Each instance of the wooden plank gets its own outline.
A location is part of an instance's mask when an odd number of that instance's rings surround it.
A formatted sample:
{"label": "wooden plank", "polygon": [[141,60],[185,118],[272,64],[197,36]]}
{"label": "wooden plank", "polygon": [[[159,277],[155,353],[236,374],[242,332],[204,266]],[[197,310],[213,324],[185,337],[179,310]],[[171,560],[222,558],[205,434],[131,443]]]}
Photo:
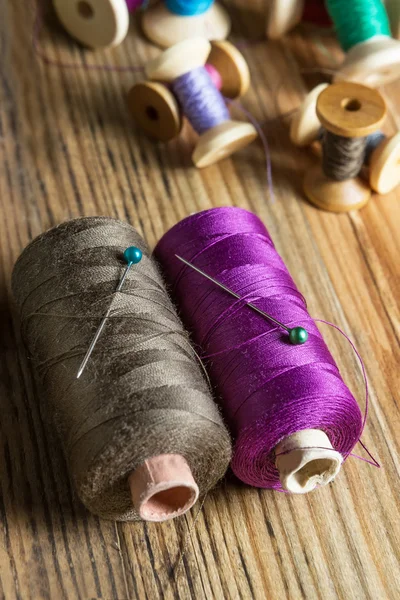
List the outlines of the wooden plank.
{"label": "wooden plank", "polygon": [[[244,0],[231,4],[235,40],[245,42],[243,51],[250,64],[253,84],[243,103],[265,127],[272,154],[275,202],[271,202],[266,186],[265,161],[261,145],[256,143],[231,159],[200,172],[190,166],[190,152],[195,136],[186,125],[180,138],[165,146],[148,141],[131,123],[125,104],[126,91],[141,75],[79,69],[64,69],[43,64],[33,56],[31,43],[33,16],[23,3],[4,3],[0,29],[1,57],[0,114],[0,258],[1,264],[0,419],[0,517],[0,597],[11,598],[217,598],[396,599],[399,587],[399,407],[398,403],[400,350],[399,267],[400,191],[373,200],[362,212],[345,215],[324,214],[305,202],[301,189],[302,174],[315,158],[290,146],[286,119],[276,118],[298,105],[305,91],[322,79],[320,74],[308,71],[315,66],[332,70],[342,57],[331,34],[299,29],[282,42],[256,43],[263,33],[261,0],[249,8]],[[380,470],[351,458],[334,484],[303,498],[247,488],[230,477],[208,496],[199,515],[198,508],[179,520],[164,524],[116,524],[99,520],[86,512],[72,490],[58,443],[40,408],[40,391],[35,388],[16,327],[11,317],[10,276],[13,264],[23,247],[42,230],[73,216],[103,214],[130,220],[153,246],[165,230],[187,214],[206,208],[233,204],[254,210],[264,220],[315,317],[326,318],[343,327],[360,349],[368,371],[371,406],[364,441],[385,468]],[[80,52],[50,17],[39,39],[45,52],[60,61],[141,65],[158,51],[140,38],[134,22],[125,44],[109,52]],[[355,356],[340,335],[325,327],[324,332],[343,374],[364,406],[363,383]],[[400,91],[399,82],[383,90],[394,110],[386,129],[391,133],[400,123],[396,100]]]}

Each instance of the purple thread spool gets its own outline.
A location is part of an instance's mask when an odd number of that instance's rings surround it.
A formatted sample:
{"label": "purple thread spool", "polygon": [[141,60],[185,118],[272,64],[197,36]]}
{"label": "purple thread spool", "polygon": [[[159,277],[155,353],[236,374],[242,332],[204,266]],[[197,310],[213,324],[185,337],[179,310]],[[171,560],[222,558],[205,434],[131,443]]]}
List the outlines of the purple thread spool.
{"label": "purple thread spool", "polygon": [[214,85],[211,77],[205,67],[201,66],[185,73],[176,79],[172,84],[172,90],[182,107],[184,113],[197,133],[201,134],[229,120],[230,117],[228,109],[220,93]]}
{"label": "purple thread spool", "polygon": [[[262,222],[253,214],[241,209],[229,207],[209,210],[187,218],[167,232],[154,250],[184,322],[191,332],[205,359],[207,368],[235,442],[232,469],[239,479],[253,486],[282,490],[282,488],[301,493],[332,480],[360,437],[363,425],[361,412],[355,399],[343,381],[337,366],[293,281]],[[291,328],[300,325],[308,330],[309,340],[302,346],[290,346],[281,330],[244,306],[244,302],[235,300],[174,257],[178,254]]]}
{"label": "purple thread spool", "polygon": [[152,81],[169,85],[183,112],[200,136],[197,142],[192,157],[194,164],[200,168],[208,166],[232,154],[247,145],[257,137],[257,132],[253,124],[231,120],[224,99],[214,85],[213,80],[205,66],[206,62],[211,50],[211,45],[204,37],[183,41],[165,51],[161,55],[146,66],[146,76]]}

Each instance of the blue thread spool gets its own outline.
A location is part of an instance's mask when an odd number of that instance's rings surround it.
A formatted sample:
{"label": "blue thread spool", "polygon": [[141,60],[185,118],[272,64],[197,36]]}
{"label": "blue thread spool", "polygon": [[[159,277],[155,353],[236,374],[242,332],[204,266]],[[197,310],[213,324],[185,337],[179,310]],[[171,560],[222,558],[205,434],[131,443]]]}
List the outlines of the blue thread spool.
{"label": "blue thread spool", "polygon": [[168,48],[183,40],[201,37],[210,40],[223,40],[228,36],[231,26],[230,18],[223,7],[212,0],[167,0],[147,9],[143,16],[142,25],[145,35],[152,41],[161,47]]}
{"label": "blue thread spool", "polygon": [[210,165],[230,155],[251,142],[258,135],[252,124],[230,120],[229,112],[221,94],[216,88],[207,70],[204,65],[209,54],[209,65],[217,70],[222,81],[222,94],[231,97],[237,97],[247,90],[249,83],[249,75],[247,66],[242,56],[236,48],[227,42],[215,42],[210,53],[211,44],[202,38],[182,42],[169,49],[146,67],[146,74],[151,81],[135,85],[130,92],[129,103],[133,116],[150,136],[165,141],[179,134],[182,120],[179,105],[199,136],[192,158],[196,166],[200,168]]}

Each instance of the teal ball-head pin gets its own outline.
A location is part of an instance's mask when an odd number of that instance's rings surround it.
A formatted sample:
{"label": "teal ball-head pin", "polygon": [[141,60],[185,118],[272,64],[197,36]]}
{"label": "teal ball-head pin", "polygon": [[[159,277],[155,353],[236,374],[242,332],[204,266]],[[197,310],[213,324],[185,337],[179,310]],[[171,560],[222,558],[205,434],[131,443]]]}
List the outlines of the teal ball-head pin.
{"label": "teal ball-head pin", "polygon": [[123,257],[125,262],[129,265],[138,264],[141,260],[143,255],[141,250],[139,248],[132,246],[133,247],[128,247],[124,252]]}
{"label": "teal ball-head pin", "polygon": [[[132,266],[140,262],[144,253],[138,248],[133,246],[126,249],[123,254],[123,258],[126,264],[126,266],[117,286],[116,293],[121,292],[122,289]],[[78,371],[77,378],[79,379],[85,369],[87,364],[108,319],[111,312],[111,305],[110,307],[102,319],[88,350],[86,353]]]}
{"label": "teal ball-head pin", "polygon": [[289,330],[289,339],[291,344],[296,345],[300,345],[305,343],[308,339],[308,334],[307,330],[302,327],[295,327],[295,328]]}

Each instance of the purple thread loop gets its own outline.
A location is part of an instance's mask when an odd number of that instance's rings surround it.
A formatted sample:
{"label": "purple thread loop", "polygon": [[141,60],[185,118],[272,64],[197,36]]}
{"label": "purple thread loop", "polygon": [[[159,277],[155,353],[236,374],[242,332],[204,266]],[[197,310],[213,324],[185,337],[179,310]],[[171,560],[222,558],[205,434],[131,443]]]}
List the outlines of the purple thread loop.
{"label": "purple thread loop", "polygon": [[[181,317],[205,356],[209,375],[235,441],[232,469],[239,479],[253,486],[282,490],[275,462],[275,448],[280,441],[301,430],[318,429],[326,433],[334,449],[346,459],[360,439],[366,419],[349,389],[345,384],[316,324],[309,314],[305,303],[262,222],[253,214],[240,208],[224,207],[201,212],[182,221],[165,234],[155,249],[155,254],[163,268],[164,275],[180,308]],[[228,294],[176,259],[175,254],[183,257],[243,297],[256,299],[258,307],[290,327],[300,324],[309,332],[308,342],[302,346],[294,346],[289,343],[286,335],[266,319],[249,310],[243,302],[234,302]],[[366,415],[368,410],[368,395],[366,395]]]}
{"label": "purple thread loop", "polygon": [[223,98],[214,85],[211,77],[205,67],[201,66],[186,73],[177,78],[172,84],[172,88],[182,107],[184,113],[190,122],[195,131],[200,135],[206,131],[230,119],[229,112]]}

